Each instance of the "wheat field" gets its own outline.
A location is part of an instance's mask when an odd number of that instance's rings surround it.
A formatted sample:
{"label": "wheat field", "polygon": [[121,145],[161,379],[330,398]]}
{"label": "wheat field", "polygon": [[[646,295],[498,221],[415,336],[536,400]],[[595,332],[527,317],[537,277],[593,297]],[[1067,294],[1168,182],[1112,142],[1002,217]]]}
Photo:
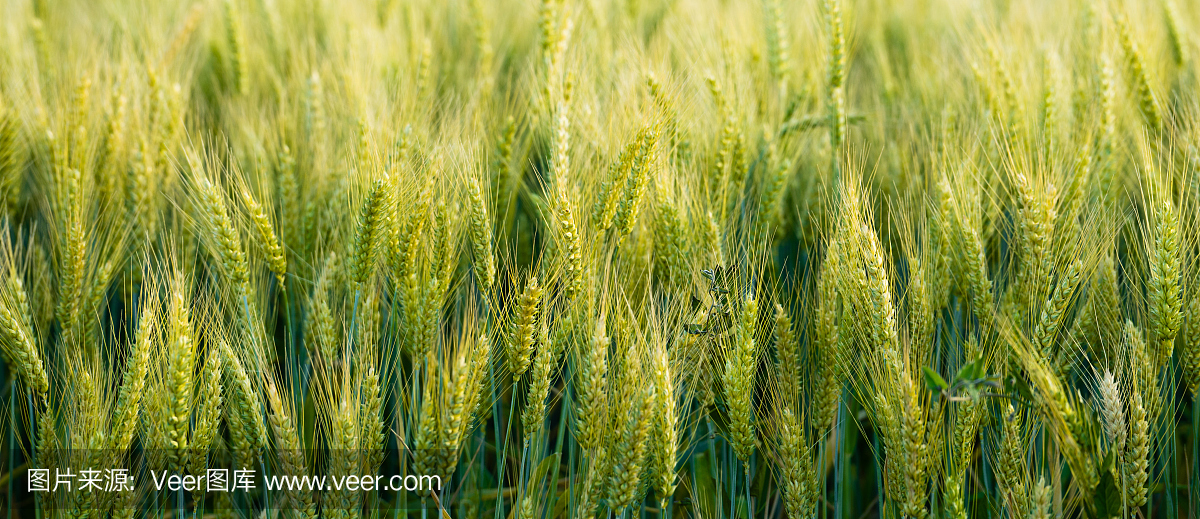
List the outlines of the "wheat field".
{"label": "wheat field", "polygon": [[0,519],[706,518],[1108,519],[1200,517],[1200,6],[1184,0],[0,0]]}

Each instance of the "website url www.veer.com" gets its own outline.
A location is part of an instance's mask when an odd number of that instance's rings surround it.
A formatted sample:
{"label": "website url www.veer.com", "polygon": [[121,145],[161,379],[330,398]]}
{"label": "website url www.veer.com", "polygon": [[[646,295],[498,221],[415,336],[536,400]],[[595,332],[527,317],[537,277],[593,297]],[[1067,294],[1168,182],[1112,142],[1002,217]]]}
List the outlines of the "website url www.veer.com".
{"label": "website url www.veer.com", "polygon": [[440,491],[442,486],[440,476],[393,475],[389,477],[381,475],[350,475],[341,477],[321,476],[270,476],[265,478],[266,490],[329,491],[370,492],[368,491],[423,491],[427,490]]}

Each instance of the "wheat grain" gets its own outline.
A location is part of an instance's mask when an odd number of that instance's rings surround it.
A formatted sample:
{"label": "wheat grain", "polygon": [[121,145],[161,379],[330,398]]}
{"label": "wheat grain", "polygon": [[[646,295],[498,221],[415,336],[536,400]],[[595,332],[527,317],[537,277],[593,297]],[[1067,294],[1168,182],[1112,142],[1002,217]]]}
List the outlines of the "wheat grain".
{"label": "wheat grain", "polygon": [[132,346],[125,372],[122,378],[120,391],[113,417],[114,428],[110,437],[111,441],[109,448],[115,450],[122,450],[128,447],[135,431],[135,427],[140,409],[152,354],[154,348],[158,344],[156,330],[159,309],[157,299],[151,297],[144,301],[138,324],[136,339]]}
{"label": "wheat grain", "polygon": [[[232,285],[235,295],[240,299],[245,298],[249,292],[249,277],[246,257],[242,246],[241,239],[230,217],[224,195],[214,183],[207,178],[202,177],[197,179],[200,210],[207,225],[207,229],[216,241],[214,251],[224,274]],[[203,170],[198,157],[188,154],[189,162],[194,172],[199,175]]]}
{"label": "wheat grain", "polygon": [[1178,220],[1173,205],[1165,200],[1154,209],[1153,252],[1150,256],[1148,290],[1147,299],[1149,328],[1154,338],[1154,349],[1153,362],[1157,369],[1168,361],[1172,355],[1175,338],[1182,318],[1181,307],[1181,289],[1179,284],[1180,264],[1177,233]]}
{"label": "wheat grain", "polygon": [[15,272],[10,271],[6,284],[7,297],[3,297],[0,303],[0,345],[9,366],[19,377],[26,388],[43,401],[47,398],[50,389],[48,376],[41,355],[36,347],[32,331],[29,327],[30,321],[28,306],[21,308],[16,304],[26,298],[22,296],[23,287]]}
{"label": "wheat grain", "polygon": [[605,394],[605,376],[608,370],[607,357],[609,346],[609,338],[605,335],[604,322],[602,317],[597,323],[595,331],[588,340],[580,343],[579,349],[575,351],[576,367],[574,386],[575,407],[579,412],[575,414],[576,426],[576,439],[582,449],[588,452],[601,448],[604,418],[607,414]]}
{"label": "wheat grain", "polygon": [[[304,475],[308,473],[299,436],[290,412],[285,406],[274,384],[266,384],[266,396],[271,408],[268,416],[275,438],[279,445],[278,450],[278,456],[281,472],[285,474],[298,475]],[[288,489],[284,491],[292,502],[288,503],[297,509],[301,518],[306,519],[312,519],[316,517],[316,507],[311,493],[301,489]]]}
{"label": "wheat grain", "polygon": [[510,334],[506,346],[506,352],[509,370],[515,381],[519,380],[528,368],[534,348],[542,301],[542,290],[536,277],[530,277],[518,301]]}
{"label": "wheat grain", "polygon": [[[610,415],[606,435],[605,462],[607,474],[604,491],[605,500],[610,508],[617,510],[627,507],[633,501],[641,480],[640,476],[644,466],[650,427],[654,393],[653,387],[639,387],[636,381],[643,373],[641,360],[635,354],[624,357],[621,366],[610,368],[618,371],[612,382],[619,391],[619,399],[610,399]],[[625,354],[634,353],[626,349]]]}
{"label": "wheat grain", "polygon": [[473,178],[467,183],[470,215],[470,236],[473,248],[475,274],[481,288],[485,292],[489,291],[495,282],[496,269],[495,260],[492,250],[492,237],[491,222],[488,211],[478,179]]}
{"label": "wheat grain", "polygon": [[188,299],[183,292],[182,281],[177,279],[171,290],[171,298],[167,318],[168,328],[168,353],[169,357],[168,374],[170,378],[165,431],[168,444],[167,461],[169,468],[178,473],[184,469],[186,460],[185,455],[188,444],[188,434],[193,402],[193,392],[196,346],[193,336],[191,313]]}
{"label": "wheat grain", "polygon": [[1122,469],[1125,492],[1129,499],[1129,503],[1135,507],[1139,507],[1145,504],[1147,500],[1147,488],[1150,441],[1149,436],[1149,425],[1147,419],[1147,411],[1143,405],[1142,390],[1136,383],[1131,386],[1127,399],[1129,410],[1128,414],[1130,427],[1129,442],[1122,461]]}
{"label": "wheat grain", "polygon": [[1147,70],[1143,56],[1136,41],[1128,19],[1123,15],[1117,18],[1121,47],[1126,59],[1131,83],[1136,91],[1138,106],[1144,121],[1152,133],[1161,130],[1162,121],[1158,104],[1158,100],[1151,86],[1151,79]]}
{"label": "wheat grain", "polygon": [[542,319],[538,339],[538,350],[530,372],[530,379],[526,401],[526,405],[521,418],[526,441],[532,443],[543,428],[543,422],[545,418],[546,404],[550,383],[551,371],[555,364],[556,357],[554,349],[546,337],[548,324]]}
{"label": "wheat grain", "polygon": [[658,128],[645,128],[640,133],[639,146],[631,162],[630,170],[621,195],[616,214],[615,225],[621,237],[628,236],[633,230],[644,193],[648,185],[653,164],[656,154],[656,148],[658,140]]}
{"label": "wheat grain", "polygon": [[379,249],[382,230],[387,224],[385,220],[391,205],[390,191],[382,180],[374,180],[360,211],[349,260],[350,279],[357,285],[365,283],[374,268]]}
{"label": "wheat grain", "polygon": [[757,323],[757,301],[749,296],[744,302],[739,316],[734,344],[728,353],[722,380],[730,416],[729,439],[737,456],[743,463],[747,463],[754,448],[755,438],[753,419],[753,392],[755,385],[754,374],[757,370],[757,342],[755,338],[755,330]]}
{"label": "wheat grain", "polygon": [[582,250],[582,240],[579,229],[576,223],[570,199],[560,186],[555,214],[562,265],[562,272],[564,287],[563,295],[568,300],[572,299],[580,292],[586,275]]}
{"label": "wheat grain", "polygon": [[830,147],[836,155],[845,139],[847,128],[847,123],[845,91],[846,71],[845,40],[842,17],[841,0],[826,0],[822,3],[828,42],[828,71],[826,80],[827,96],[826,107],[829,119]]}
{"label": "wheat grain", "polygon": [[817,494],[816,487],[816,473],[813,469],[811,455],[797,417],[789,407],[781,408],[780,419],[779,445],[781,462],[781,469],[785,482],[783,489],[784,502],[789,517],[803,517],[811,514],[814,504],[813,496]]}
{"label": "wheat grain", "polygon": [[[196,417],[188,447],[191,452],[188,469],[194,474],[206,473],[208,466],[207,460],[210,448],[218,432],[222,403],[222,389],[221,380],[223,375],[222,354],[218,348],[210,348],[205,355],[205,360],[200,377],[200,386],[196,396]],[[202,493],[197,492],[197,496],[202,500]]]}
{"label": "wheat grain", "polygon": [[687,265],[686,260],[688,253],[684,225],[676,205],[661,186],[657,191],[655,216],[654,221],[655,275],[668,290],[673,291],[683,287],[687,281]]}
{"label": "wheat grain", "polygon": [[220,341],[219,346],[226,372],[231,379],[229,404],[226,409],[231,423],[231,436],[234,422],[239,424],[238,438],[234,440],[236,452],[234,458],[240,458],[244,467],[246,460],[254,459],[267,440],[265,420],[260,410],[259,394],[252,384],[247,370],[242,360],[229,344]]}
{"label": "wheat grain", "polygon": [[243,31],[235,0],[225,0],[223,4],[226,26],[226,43],[229,47],[234,88],[238,94],[244,94],[248,91],[249,79],[248,75],[249,69],[247,58],[245,53],[246,45]]}
{"label": "wheat grain", "polygon": [[279,286],[283,289],[287,271],[287,262],[283,248],[274,226],[262,205],[257,202],[249,192],[243,190],[242,195],[249,216],[254,224],[258,245],[266,257],[266,262],[272,272],[276,275]]}
{"label": "wheat grain", "polygon": [[1020,430],[1020,417],[1015,415],[1015,409],[1009,404],[1002,415],[1003,423],[1003,432],[1002,441],[996,461],[996,471],[1005,493],[1008,503],[1013,515],[1020,517],[1024,516],[1029,507],[1024,472],[1025,459]]}

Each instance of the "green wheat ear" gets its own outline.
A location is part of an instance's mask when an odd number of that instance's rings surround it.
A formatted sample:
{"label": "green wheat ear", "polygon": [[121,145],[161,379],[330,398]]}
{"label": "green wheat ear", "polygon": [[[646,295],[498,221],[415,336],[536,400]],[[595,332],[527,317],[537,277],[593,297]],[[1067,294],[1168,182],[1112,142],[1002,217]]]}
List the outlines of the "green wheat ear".
{"label": "green wheat ear", "polygon": [[536,277],[530,277],[518,300],[511,331],[506,346],[506,353],[508,361],[508,367],[514,381],[519,380],[528,368],[535,343],[539,317],[542,303],[542,290]]}
{"label": "green wheat ear", "polygon": [[1150,259],[1147,301],[1149,328],[1154,340],[1154,360],[1156,368],[1164,364],[1172,357],[1175,338],[1182,319],[1182,290],[1180,284],[1180,271],[1181,267],[1179,255],[1178,218],[1173,204],[1168,201],[1163,201],[1155,206],[1152,222],[1153,250],[1149,252]]}
{"label": "green wheat ear", "polygon": [[558,240],[561,244],[561,251],[562,271],[564,286],[564,296],[569,300],[574,298],[582,289],[586,274],[582,250],[583,246],[579,228],[576,222],[570,199],[565,193],[559,192],[555,215],[555,224],[558,230]]}
{"label": "green wheat ear", "polygon": [[0,303],[0,349],[9,368],[21,379],[22,383],[42,401],[47,401],[50,389],[49,380],[42,357],[35,345],[29,308],[23,285],[15,271],[10,270]]}
{"label": "green wheat ear", "polygon": [[234,84],[236,93],[245,94],[249,87],[249,68],[247,60],[244,33],[235,0],[225,0],[223,4],[226,24],[226,37],[228,45]]}
{"label": "green wheat ear", "polygon": [[575,357],[577,367],[573,384],[575,399],[573,406],[577,411],[575,432],[578,443],[584,451],[591,452],[601,447],[604,427],[604,418],[607,414],[607,401],[605,397],[605,376],[608,371],[608,362],[609,338],[605,335],[602,317],[597,323],[597,328],[586,340],[579,342]]}
{"label": "green wheat ear", "polygon": [[131,345],[130,355],[121,383],[120,391],[113,418],[114,428],[110,437],[111,443],[109,449],[122,450],[129,446],[135,431],[153,351],[159,343],[157,334],[159,305],[156,297],[149,297],[143,300],[143,309],[137,322],[138,326],[135,340]]}
{"label": "green wheat ear", "polygon": [[188,469],[194,473],[204,472],[208,467],[207,456],[218,431],[222,407],[223,353],[217,348],[210,348],[206,353],[203,367],[200,375],[196,417],[190,444],[191,456]]}
{"label": "green wheat ear", "polygon": [[647,458],[654,463],[649,470],[656,475],[653,485],[660,499],[659,506],[665,509],[675,492],[678,481],[676,466],[679,457],[680,437],[678,426],[680,416],[677,402],[680,400],[680,391],[672,371],[670,356],[664,344],[655,344],[651,353],[651,370],[655,391],[655,401],[651,406],[653,415],[652,422],[650,453]]}
{"label": "green wheat ear", "polygon": [[1147,127],[1153,132],[1161,131],[1162,121],[1158,99],[1154,92],[1151,84],[1152,80],[1146,66],[1145,60],[1136,40],[1128,18],[1120,15],[1117,19],[1121,47],[1125,55],[1130,82],[1133,86],[1134,92],[1137,97],[1138,107]]}
{"label": "green wheat ear", "polygon": [[192,413],[196,348],[189,300],[180,281],[176,281],[171,291],[167,318],[168,392],[164,428],[169,449],[167,455],[168,466],[177,472],[184,470],[186,461],[185,457],[188,447],[190,418]]}
{"label": "green wheat ear", "polygon": [[[208,231],[215,240],[215,252],[222,270],[239,298],[247,297],[249,291],[249,274],[247,261],[241,239],[228,210],[226,198],[220,187],[209,178],[199,177],[197,181],[199,211]],[[189,166],[196,175],[202,175],[205,167],[194,153],[188,153]]]}
{"label": "green wheat ear", "polygon": [[261,204],[256,201],[250,193],[244,191],[242,195],[248,214],[254,225],[256,232],[255,236],[259,246],[266,257],[266,261],[270,269],[276,276],[281,288],[285,286],[284,282],[287,274],[287,262],[283,248],[273,224]]}
{"label": "green wheat ear", "polygon": [[483,191],[477,178],[472,178],[467,185],[470,215],[470,237],[473,249],[473,255],[476,277],[483,291],[489,291],[495,282],[496,266],[493,250],[491,222]]}
{"label": "green wheat ear", "polygon": [[550,384],[551,371],[556,363],[555,349],[546,338],[548,324],[543,320],[540,326],[537,352],[530,370],[530,379],[526,401],[526,405],[521,418],[525,438],[527,442],[533,442],[538,434],[542,431],[547,398]]}
{"label": "green wheat ear", "polygon": [[360,210],[351,250],[349,257],[350,279],[357,285],[364,283],[375,266],[382,240],[381,240],[391,202],[391,193],[386,183],[381,180],[375,180],[372,185]]}
{"label": "green wheat ear", "polygon": [[757,343],[755,335],[758,308],[756,300],[750,297],[743,304],[732,349],[729,353],[722,382],[729,407],[730,419],[730,441],[739,460],[747,464],[754,447],[754,430],[752,402],[752,396],[755,385],[755,374],[757,366]]}

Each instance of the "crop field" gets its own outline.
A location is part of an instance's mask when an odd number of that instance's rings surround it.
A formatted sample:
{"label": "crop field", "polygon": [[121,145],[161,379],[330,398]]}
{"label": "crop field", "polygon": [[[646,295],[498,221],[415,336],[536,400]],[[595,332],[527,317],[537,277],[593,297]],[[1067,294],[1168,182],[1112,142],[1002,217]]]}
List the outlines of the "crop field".
{"label": "crop field", "polygon": [[752,519],[1132,519],[1200,516],[1200,5],[1179,0],[0,0],[0,519]]}

